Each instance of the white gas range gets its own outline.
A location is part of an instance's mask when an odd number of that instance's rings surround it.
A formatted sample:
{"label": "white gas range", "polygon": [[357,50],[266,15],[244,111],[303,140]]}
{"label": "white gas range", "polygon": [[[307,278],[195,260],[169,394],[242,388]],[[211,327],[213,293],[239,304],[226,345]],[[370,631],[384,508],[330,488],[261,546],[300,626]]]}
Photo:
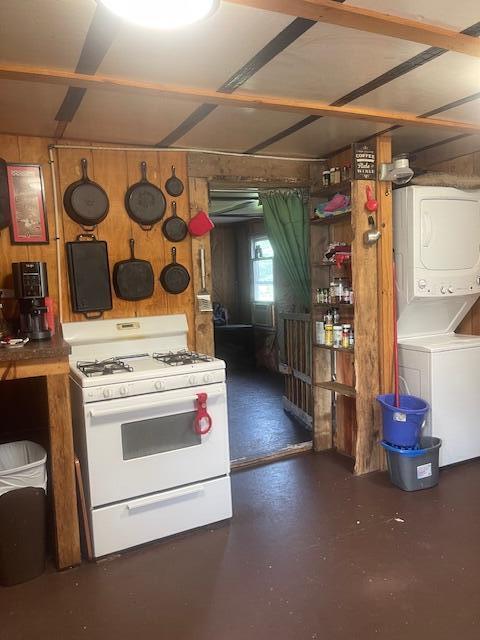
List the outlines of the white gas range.
{"label": "white gas range", "polygon": [[187,348],[187,320],[183,314],[119,320],[101,320],[63,324],[64,339],[71,345],[71,384],[75,447],[83,466],[96,557],[228,518],[232,516],[227,411],[224,361],[189,352]]}

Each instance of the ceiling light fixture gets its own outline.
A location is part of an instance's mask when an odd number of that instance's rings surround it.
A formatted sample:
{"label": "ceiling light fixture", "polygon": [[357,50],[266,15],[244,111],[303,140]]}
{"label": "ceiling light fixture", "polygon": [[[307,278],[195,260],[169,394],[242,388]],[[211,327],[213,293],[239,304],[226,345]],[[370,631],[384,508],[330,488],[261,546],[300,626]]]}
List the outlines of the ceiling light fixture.
{"label": "ceiling light fixture", "polygon": [[211,15],[219,7],[219,0],[100,0],[108,9],[126,21],[145,27],[163,29],[176,29],[199,21]]}

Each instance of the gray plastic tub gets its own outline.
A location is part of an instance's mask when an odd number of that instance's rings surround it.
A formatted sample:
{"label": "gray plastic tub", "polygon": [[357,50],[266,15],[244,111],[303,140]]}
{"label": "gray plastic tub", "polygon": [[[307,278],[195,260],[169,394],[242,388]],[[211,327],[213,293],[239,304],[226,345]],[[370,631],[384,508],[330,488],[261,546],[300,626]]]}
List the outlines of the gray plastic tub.
{"label": "gray plastic tub", "polygon": [[413,491],[430,488],[438,484],[439,478],[439,450],[442,444],[441,439],[433,437],[423,436],[420,440],[419,448],[415,449],[402,449],[394,447],[383,441],[381,444],[387,453],[387,460],[390,479],[393,484],[406,491]]}

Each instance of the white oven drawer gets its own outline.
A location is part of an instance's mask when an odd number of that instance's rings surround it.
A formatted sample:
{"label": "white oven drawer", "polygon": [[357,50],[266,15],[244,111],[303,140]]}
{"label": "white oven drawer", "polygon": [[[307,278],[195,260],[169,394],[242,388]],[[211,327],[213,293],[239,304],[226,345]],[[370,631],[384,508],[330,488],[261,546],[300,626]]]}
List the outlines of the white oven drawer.
{"label": "white oven drawer", "polygon": [[201,482],[139,498],[128,500],[121,503],[92,510],[92,526],[95,558],[101,556],[228,518],[232,516],[230,476]]}

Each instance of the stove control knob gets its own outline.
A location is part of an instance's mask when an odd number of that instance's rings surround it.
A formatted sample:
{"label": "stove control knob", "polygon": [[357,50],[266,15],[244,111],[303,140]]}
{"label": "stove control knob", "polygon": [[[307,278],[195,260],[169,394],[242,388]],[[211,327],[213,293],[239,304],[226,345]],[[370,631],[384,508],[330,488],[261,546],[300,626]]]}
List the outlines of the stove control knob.
{"label": "stove control knob", "polygon": [[423,279],[422,279],[418,281],[418,285],[419,289],[425,289],[427,285],[427,282]]}
{"label": "stove control knob", "polygon": [[112,391],[109,389],[107,388],[103,390],[103,394],[104,398],[110,398],[112,395]]}
{"label": "stove control knob", "polygon": [[442,286],[440,289],[441,294],[446,294],[447,292],[447,291],[446,287]]}
{"label": "stove control knob", "polygon": [[480,285],[480,276],[477,276],[476,281],[477,285]]}
{"label": "stove control knob", "polygon": [[450,293],[454,293],[454,288],[451,286],[448,287],[448,292]]}
{"label": "stove control knob", "polygon": [[123,396],[127,395],[127,388],[125,387],[120,387],[119,392],[121,396]]}
{"label": "stove control knob", "polygon": [[204,374],[203,381],[206,383],[210,383],[212,380],[212,375],[210,374],[206,374],[205,376]]}
{"label": "stove control knob", "polygon": [[165,389],[165,383],[162,381],[156,381],[154,385],[154,386],[157,391],[161,391],[161,390]]}
{"label": "stove control knob", "polygon": [[192,385],[192,386],[197,384],[197,378],[194,376],[190,376],[188,380],[189,384]]}

